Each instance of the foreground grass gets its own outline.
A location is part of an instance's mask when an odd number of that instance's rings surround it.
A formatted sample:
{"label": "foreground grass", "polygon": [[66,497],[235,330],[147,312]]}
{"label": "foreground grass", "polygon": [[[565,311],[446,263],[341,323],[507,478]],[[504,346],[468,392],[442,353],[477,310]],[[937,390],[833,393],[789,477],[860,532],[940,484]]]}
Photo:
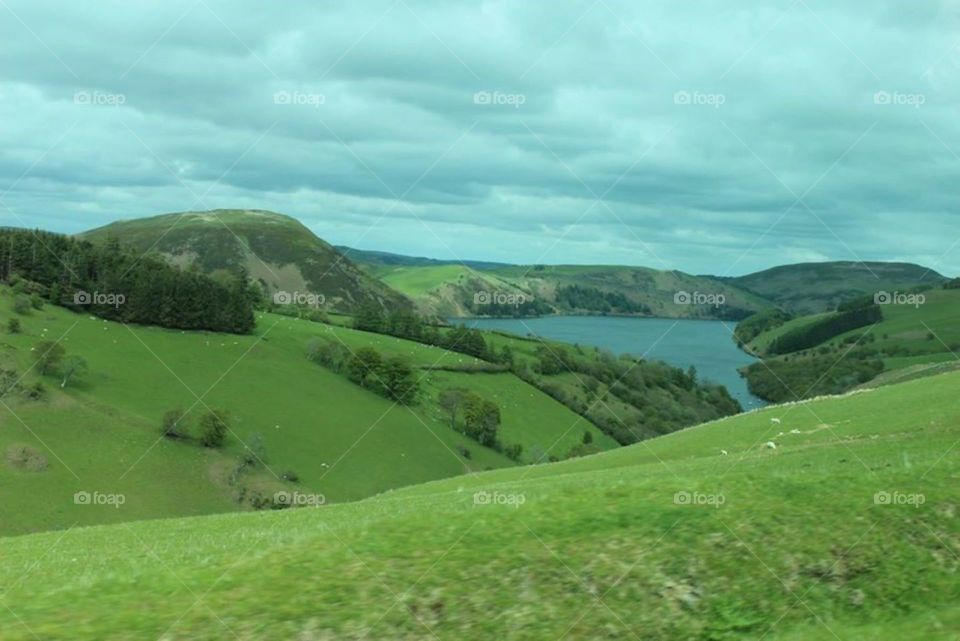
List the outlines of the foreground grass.
{"label": "foreground grass", "polygon": [[601,639],[956,639],[960,596],[960,535],[957,442],[960,437],[960,374],[952,373],[848,396],[773,408],[700,426],[627,448],[556,464],[499,470],[415,486],[356,503],[313,509],[143,522],[0,539],[0,627],[4,639],[213,639]]}

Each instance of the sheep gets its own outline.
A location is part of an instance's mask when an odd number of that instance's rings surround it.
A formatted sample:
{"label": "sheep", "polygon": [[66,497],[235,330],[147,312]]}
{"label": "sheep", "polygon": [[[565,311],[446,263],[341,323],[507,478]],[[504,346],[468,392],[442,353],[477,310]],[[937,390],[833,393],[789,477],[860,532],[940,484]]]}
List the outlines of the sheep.
{"label": "sheep", "polygon": [[723,449],[720,450],[722,456],[723,454],[724,456],[728,455],[728,454],[727,450]]}
{"label": "sheep", "polygon": [[772,441],[768,441],[767,443],[766,441],[765,447],[768,449],[775,450],[777,449],[777,445],[773,442]]}
{"label": "sheep", "polygon": [[790,429],[790,434],[799,434],[802,432],[798,429],[792,429],[791,431]]}
{"label": "sheep", "polygon": [[778,425],[782,424],[781,423],[781,419],[777,418],[771,418],[771,424]]}

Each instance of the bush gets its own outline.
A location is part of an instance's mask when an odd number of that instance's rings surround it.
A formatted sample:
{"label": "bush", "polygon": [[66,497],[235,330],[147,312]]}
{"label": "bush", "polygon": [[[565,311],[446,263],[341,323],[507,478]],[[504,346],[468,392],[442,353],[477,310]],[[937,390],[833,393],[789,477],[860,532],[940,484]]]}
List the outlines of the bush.
{"label": "bush", "polygon": [[186,436],[187,432],[185,422],[184,424],[185,413],[182,408],[176,408],[167,411],[162,417],[161,428],[161,435],[170,438],[182,438]]}
{"label": "bush", "polygon": [[199,422],[200,434],[200,442],[204,447],[215,448],[219,448],[224,444],[229,427],[229,418],[226,412],[222,410],[210,410],[202,416]]}
{"label": "bush", "polygon": [[32,308],[30,297],[19,293],[14,299],[13,306],[14,311],[18,314],[25,315],[30,313]]}
{"label": "bush", "polygon": [[7,327],[7,331],[11,334],[17,334],[21,332],[22,328],[20,319],[16,318],[11,318],[8,322]]}

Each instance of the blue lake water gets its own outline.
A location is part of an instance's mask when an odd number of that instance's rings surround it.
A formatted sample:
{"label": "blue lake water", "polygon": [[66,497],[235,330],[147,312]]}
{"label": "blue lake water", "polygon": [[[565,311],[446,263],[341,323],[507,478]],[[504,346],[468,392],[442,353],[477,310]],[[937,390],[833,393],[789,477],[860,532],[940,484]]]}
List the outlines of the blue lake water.
{"label": "blue lake water", "polygon": [[767,403],[748,392],[746,381],[739,376],[738,369],[757,360],[736,347],[731,335],[734,324],[718,321],[647,318],[576,316],[551,316],[551,317],[516,319],[449,319],[454,323],[464,323],[471,327],[507,331],[524,336],[531,334],[550,339],[607,349],[617,354],[625,353],[651,360],[660,360],[685,369],[692,365],[696,368],[700,378],[724,385],[746,410],[762,406]]}

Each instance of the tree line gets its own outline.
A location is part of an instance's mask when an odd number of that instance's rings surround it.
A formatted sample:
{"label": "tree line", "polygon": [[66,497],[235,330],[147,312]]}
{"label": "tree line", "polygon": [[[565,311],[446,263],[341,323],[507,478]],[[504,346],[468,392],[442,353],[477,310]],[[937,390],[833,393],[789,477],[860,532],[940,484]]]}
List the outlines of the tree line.
{"label": "tree line", "polygon": [[188,330],[205,330],[235,333],[251,333],[255,325],[254,309],[261,295],[249,282],[245,273],[217,280],[195,271],[177,269],[157,256],[143,255],[113,239],[99,244],[49,232],[14,229],[0,229],[0,281],[18,285],[28,295],[39,296],[54,304],[115,321]]}
{"label": "tree line", "polygon": [[841,306],[838,311],[825,318],[794,329],[778,337],[772,341],[768,349],[771,354],[785,354],[814,347],[834,337],[854,329],[874,324],[882,320],[882,312],[880,306],[871,302],[857,301]]}

